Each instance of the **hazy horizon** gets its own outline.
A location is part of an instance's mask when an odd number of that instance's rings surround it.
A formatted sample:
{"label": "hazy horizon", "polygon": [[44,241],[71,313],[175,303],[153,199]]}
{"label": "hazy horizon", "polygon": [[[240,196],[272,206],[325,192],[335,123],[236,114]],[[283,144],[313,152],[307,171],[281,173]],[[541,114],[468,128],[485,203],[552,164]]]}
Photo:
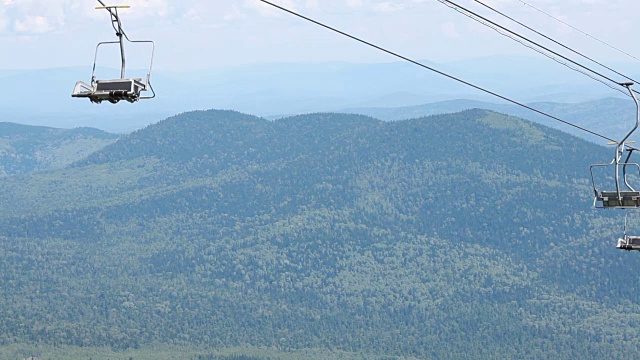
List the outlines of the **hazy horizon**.
{"label": "hazy horizon", "polygon": [[[113,107],[70,98],[71,89],[77,80],[89,81],[95,45],[98,41],[115,40],[107,11],[94,9],[96,1],[62,0],[0,0],[0,44],[7,54],[0,59],[0,77],[7,92],[0,99],[0,112],[8,121],[53,126],[95,126],[106,130],[129,131],[183,111],[207,109],[232,109],[261,116],[275,116],[363,107],[394,107],[418,105],[456,99],[467,99],[499,103],[501,100],[326,30],[268,6],[258,0],[212,1],[131,0],[131,9],[120,10],[124,28],[131,39],[150,39],[156,42],[152,82],[159,96],[154,101]],[[609,97],[624,96],[503,36],[436,1],[416,0],[389,1],[369,0],[278,0],[274,2],[470,82],[521,102],[551,101],[561,103],[576,103]],[[638,60],[631,52],[626,56],[535,9],[540,9],[621,49],[630,50],[622,40],[640,29],[635,23],[618,18],[640,6],[632,1],[573,0],[569,1],[531,0],[489,0],[487,4],[631,76],[639,74]],[[150,47],[126,45],[128,76],[143,78],[150,59]],[[98,61],[98,78],[118,77],[119,56],[116,45],[101,51]],[[538,41],[540,37],[498,16],[474,1],[469,0],[461,4]],[[625,80],[616,74],[600,69],[614,79]]]}

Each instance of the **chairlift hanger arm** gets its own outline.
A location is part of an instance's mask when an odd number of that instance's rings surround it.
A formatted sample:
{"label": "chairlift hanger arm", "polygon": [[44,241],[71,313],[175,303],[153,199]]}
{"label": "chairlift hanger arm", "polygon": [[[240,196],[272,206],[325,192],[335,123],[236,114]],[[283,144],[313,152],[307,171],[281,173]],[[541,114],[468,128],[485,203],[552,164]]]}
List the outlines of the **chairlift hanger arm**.
{"label": "chairlift hanger arm", "polygon": [[[636,96],[630,87],[634,84],[628,81],[627,83],[621,83],[621,85],[627,87],[636,105],[636,121],[634,126],[631,130],[620,143],[619,147],[620,147],[619,151],[624,151],[625,142],[636,130],[640,124],[640,104]],[[625,185],[628,189],[634,190],[630,185],[627,178],[627,174],[626,170],[627,164],[634,150],[632,147],[629,151],[623,167],[623,178]]]}
{"label": "chairlift hanger arm", "polygon": [[113,6],[96,6],[95,9],[103,9],[120,8],[130,8],[130,6],[128,5],[117,5]]}
{"label": "chairlift hanger arm", "polygon": [[[123,29],[117,9],[122,8],[122,9],[127,9],[131,7],[128,5],[117,5],[109,6],[105,5],[102,0],[96,0],[102,5],[94,7],[97,9],[106,9],[110,14],[112,18],[112,26],[116,32],[117,37],[123,36],[129,41],[131,41],[126,33]],[[116,26],[117,23],[117,28]]]}
{"label": "chairlift hanger arm", "polygon": [[631,82],[627,82],[623,83],[620,83],[620,85],[626,87],[628,90],[635,103],[637,111],[636,114],[636,120],[635,125],[630,131],[623,139],[624,140],[620,141],[621,145],[624,145],[625,142],[636,130],[640,124],[640,104],[636,96],[635,95],[635,91],[630,87],[634,84]]}
{"label": "chairlift hanger arm", "polygon": [[633,152],[633,149],[628,151],[628,154],[623,164],[623,180],[626,187],[631,190],[635,190],[630,184],[627,177],[627,166],[629,163],[629,161]]}

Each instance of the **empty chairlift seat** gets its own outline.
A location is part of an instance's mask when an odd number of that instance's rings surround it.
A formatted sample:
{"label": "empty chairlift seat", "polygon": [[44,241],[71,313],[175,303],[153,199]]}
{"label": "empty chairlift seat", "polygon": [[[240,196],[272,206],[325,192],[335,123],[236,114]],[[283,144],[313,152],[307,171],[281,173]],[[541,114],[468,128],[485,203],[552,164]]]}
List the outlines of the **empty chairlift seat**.
{"label": "empty chairlift seat", "polygon": [[638,220],[633,223],[630,222],[630,217],[632,216],[636,217],[640,215],[640,211],[635,211],[628,211],[625,216],[624,223],[624,230],[623,237],[618,239],[616,246],[618,249],[625,250],[640,250],[640,236],[636,235],[628,235],[633,233],[638,234],[629,230],[631,227],[638,228]]}
{"label": "empty chairlift seat", "polygon": [[[640,164],[629,162],[635,148],[628,145],[634,141],[627,141],[640,125],[640,103],[631,87],[633,82],[625,82],[618,85],[626,87],[636,106],[636,117],[634,125],[620,141],[613,141],[608,144],[615,145],[615,153],[613,161],[608,164],[595,164],[590,167],[593,188],[595,193],[594,202],[594,206],[598,208],[615,208],[628,209],[640,207],[640,192],[633,187],[632,183],[637,180],[640,173]],[[614,177],[608,183],[607,189],[616,191],[599,191],[594,174],[594,168],[608,168],[613,169]],[[623,154],[627,155],[623,161]],[[615,184],[615,186],[608,187]]]}
{"label": "empty chairlift seat", "polygon": [[134,102],[139,100],[141,91],[146,91],[147,85],[139,78],[131,79],[96,80],[92,86],[81,81],[77,82],[71,97],[83,98],[87,98],[94,103],[100,103],[105,100],[115,104],[121,100],[125,100],[129,102]]}
{"label": "empty chairlift seat", "polygon": [[610,208],[640,208],[640,191],[620,191],[619,196],[617,191],[603,191],[596,195],[596,199],[597,207]]}
{"label": "empty chairlift seat", "polygon": [[616,247],[618,248],[618,249],[631,251],[632,250],[639,250],[640,252],[640,236],[633,236],[625,235],[624,237],[619,239]]}
{"label": "empty chairlift seat", "polygon": [[[142,99],[150,99],[156,96],[150,81],[151,71],[155,46],[153,41],[144,40],[146,41],[130,40],[122,28],[121,20],[118,14],[118,9],[130,7],[123,5],[118,6],[98,6],[97,9],[106,9],[109,13],[111,17],[111,22],[116,33],[118,41],[107,41],[98,43],[95,50],[93,69],[90,85],[82,81],[77,82],[72,93],[72,97],[77,98],[87,98],[94,103],[100,103],[105,100],[114,103],[124,100],[132,103]],[[151,47],[151,54],[149,66],[145,81],[140,78],[130,78],[126,77],[126,61],[124,47],[125,49],[125,39],[127,43],[136,44],[146,44]],[[121,58],[121,75],[119,79],[105,80],[97,80],[95,74],[99,48],[103,45],[119,45]],[[141,95],[141,93],[149,90],[153,95]]]}

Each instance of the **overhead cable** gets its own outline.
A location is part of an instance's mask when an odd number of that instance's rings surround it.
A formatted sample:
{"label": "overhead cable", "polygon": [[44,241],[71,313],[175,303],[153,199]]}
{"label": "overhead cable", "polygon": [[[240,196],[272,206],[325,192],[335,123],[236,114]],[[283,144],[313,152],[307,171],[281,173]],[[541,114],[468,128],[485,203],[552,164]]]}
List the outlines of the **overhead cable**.
{"label": "overhead cable", "polygon": [[577,51],[566,45],[525,24],[502,12],[479,0],[474,0],[474,1],[496,13],[508,19],[525,28],[550,41],[573,53],[590,61],[612,72],[636,83],[640,83],[640,82],[630,77],[625,75],[606,65],[578,51]]}
{"label": "overhead cable", "polygon": [[[554,53],[545,50],[546,48],[541,47],[531,41],[527,40],[523,36],[515,37],[510,30],[504,30],[505,28],[488,21],[474,13],[458,7],[451,2],[446,0],[436,0],[448,7],[466,16],[479,23],[492,29],[502,35],[549,58],[554,61],[568,68],[584,75],[612,89],[621,93],[626,96],[630,96],[629,94],[605,79],[599,77],[577,67],[568,62],[561,59],[561,54],[557,57],[553,55]],[[620,85],[617,82],[615,84]]]}
{"label": "overhead cable", "polygon": [[595,40],[610,48],[615,50],[625,55],[638,61],[640,61],[640,59],[637,57],[628,53],[623,50],[604,41],[576,27],[548,13],[522,0],[517,0],[525,5],[563,24],[582,34]]}
{"label": "overhead cable", "polygon": [[[614,79],[575,61],[553,50],[525,37],[525,36],[519,34],[514,31],[507,28],[460,5],[450,0],[436,0],[440,2],[453,5],[454,7],[474,16],[475,17],[491,24],[529,43],[550,53],[560,57],[565,60],[593,74],[611,82],[611,83],[622,86],[620,82]],[[635,91],[635,89],[634,92],[639,93]]]}
{"label": "overhead cable", "polygon": [[448,78],[499,98],[506,101],[522,107],[536,113],[565,124],[603,139],[616,142],[616,140],[560,118],[517,101],[492,91],[459,78],[409,58],[387,49],[335,28],[301,14],[289,9],[266,0],[258,0],[264,3],[278,9],[327,29],[381,51],[423,68],[439,74]]}

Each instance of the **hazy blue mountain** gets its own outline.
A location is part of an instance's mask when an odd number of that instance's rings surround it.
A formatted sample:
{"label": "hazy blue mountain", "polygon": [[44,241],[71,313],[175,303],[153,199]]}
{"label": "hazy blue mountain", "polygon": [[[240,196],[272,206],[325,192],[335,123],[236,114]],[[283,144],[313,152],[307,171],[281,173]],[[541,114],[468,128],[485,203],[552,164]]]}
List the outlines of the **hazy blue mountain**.
{"label": "hazy blue mountain", "polygon": [[451,113],[473,109],[484,109],[506,113],[517,110],[518,107],[507,104],[500,104],[476,100],[462,99],[450,100],[411,106],[387,107],[369,107],[344,109],[345,112],[370,116],[387,121],[405,120],[435,115]]}
{"label": "hazy blue mountain", "polygon": [[[0,118],[4,121],[41,126],[61,128],[92,127],[113,132],[129,132],[153,122],[158,121],[175,113],[162,105],[162,98],[154,104],[142,102],[134,104],[124,102],[114,106],[103,106],[92,104],[86,99],[71,99],[71,94],[76,81],[81,80],[90,83],[91,67],[84,68],[65,68],[27,71],[20,71],[0,77],[0,84],[11,91],[4,92],[0,100]],[[98,74],[105,73],[113,76],[112,73],[98,68]],[[158,75],[160,82],[163,76]]]}
{"label": "hazy blue mountain", "polygon": [[0,176],[27,174],[34,172],[43,172],[63,168],[114,142],[120,136],[91,128],[59,129],[46,127],[32,126],[1,122],[0,127]]}
{"label": "hazy blue mountain", "polygon": [[13,204],[0,210],[0,344],[67,346],[153,349],[161,343],[194,348],[255,348],[267,357],[273,351],[319,350],[423,358],[637,358],[639,282],[624,274],[637,263],[637,254],[618,251],[613,247],[621,229],[619,214],[591,210],[591,190],[587,176],[589,165],[609,158],[606,148],[537,124],[483,110],[389,122],[360,115],[318,113],[272,121],[231,111],[204,111],[181,114],[128,135],[68,168],[41,174],[0,179],[0,202]]}
{"label": "hazy blue mountain", "polygon": [[[359,107],[380,107],[416,105],[462,98],[493,102],[496,98],[409,63],[395,62],[374,64],[324,63],[285,63],[250,65],[204,70],[156,70],[151,77],[158,97],[153,101],[113,106],[109,104],[95,105],[86,100],[72,99],[70,94],[76,81],[81,80],[89,82],[91,73],[89,59],[86,67],[12,72],[4,72],[0,77],[0,84],[7,90],[0,99],[0,117],[7,121],[58,127],[90,126],[113,132],[129,132],[177,113],[196,109],[227,108],[267,116],[305,113]],[[533,101],[576,102],[621,95],[604,86],[546,59],[511,57],[493,57],[446,64],[424,63],[520,101],[529,102]],[[98,78],[119,76],[114,69],[98,68]],[[144,77],[145,71],[131,70],[128,75]]]}
{"label": "hazy blue mountain", "polygon": [[[528,103],[532,107],[606,136],[619,140],[635,125],[636,115],[636,107],[631,99],[605,98],[579,103],[564,103],[550,102]],[[606,140],[595,137],[585,132],[519,106],[513,104],[488,102],[464,99],[457,99],[414,106],[396,107],[389,108],[381,107],[344,109],[345,112],[368,115],[385,120],[398,120],[415,118],[438,114],[443,114],[476,108],[481,109],[486,109],[527,119],[587,139],[603,144]]]}

